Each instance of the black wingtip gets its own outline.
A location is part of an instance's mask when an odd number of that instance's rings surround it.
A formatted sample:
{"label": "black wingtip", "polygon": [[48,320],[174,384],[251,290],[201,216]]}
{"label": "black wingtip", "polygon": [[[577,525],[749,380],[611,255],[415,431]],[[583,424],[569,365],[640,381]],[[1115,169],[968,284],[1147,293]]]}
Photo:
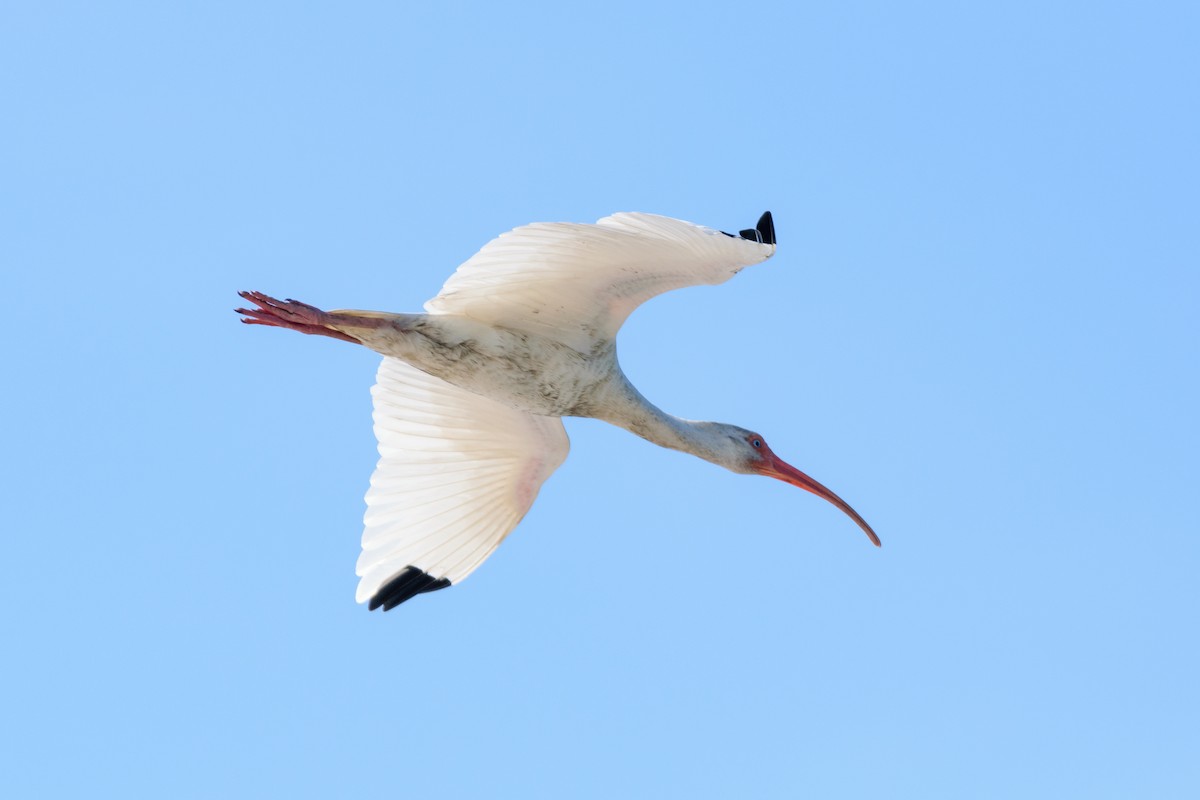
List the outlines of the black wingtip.
{"label": "black wingtip", "polygon": [[407,566],[384,584],[369,601],[369,610],[373,611],[381,607],[385,612],[421,593],[428,593],[449,587],[452,583],[446,578],[435,579],[425,571],[413,566]]}
{"label": "black wingtip", "polygon": [[775,231],[773,223],[773,219],[770,211],[766,211],[761,216],[757,223],[755,228],[741,230],[739,234],[741,238],[765,244],[772,245],[776,244]]}
{"label": "black wingtip", "polygon": [[756,226],[756,230],[761,234],[762,242],[771,245],[776,245],[776,235],[771,212],[768,210],[762,214]]}

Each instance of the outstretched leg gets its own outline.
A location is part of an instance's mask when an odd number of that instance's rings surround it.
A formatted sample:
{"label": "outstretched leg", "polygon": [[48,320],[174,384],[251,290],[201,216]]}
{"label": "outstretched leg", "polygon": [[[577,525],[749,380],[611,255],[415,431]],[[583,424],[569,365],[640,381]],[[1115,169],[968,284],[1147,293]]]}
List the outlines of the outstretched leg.
{"label": "outstretched leg", "polygon": [[[234,310],[243,316],[242,323],[280,327],[306,334],[322,335],[354,343],[361,343],[358,339],[332,327],[339,322],[351,322],[339,318],[348,316],[343,313],[329,313],[310,305],[289,299],[281,301],[260,292],[241,291],[238,295],[258,307],[253,309],[239,308]],[[382,320],[376,322],[372,319],[361,320],[356,317],[352,324],[365,327],[382,324]]]}

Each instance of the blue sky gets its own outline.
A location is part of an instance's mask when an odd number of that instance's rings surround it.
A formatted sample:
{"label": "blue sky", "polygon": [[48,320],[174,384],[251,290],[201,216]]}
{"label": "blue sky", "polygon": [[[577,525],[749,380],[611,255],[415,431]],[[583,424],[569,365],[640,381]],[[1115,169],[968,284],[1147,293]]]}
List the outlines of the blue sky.
{"label": "blue sky", "polygon": [[[5,657],[0,790],[5,796],[319,797],[432,793],[452,797],[1193,797],[1200,789],[1197,485],[1200,330],[1197,10],[1190,4],[1039,3],[643,4],[198,4],[37,2],[0,9],[0,283],[7,301],[3,597]],[[624,367],[646,396],[673,413],[759,429],[779,454],[847,498],[881,534],[879,551],[836,509],[782,483],[738,476],[593,421],[567,421],[573,452],[517,532],[468,582],[380,615],[353,603],[363,493],[375,460],[368,393],[377,358],[342,343],[237,325],[235,290],[257,289],[329,307],[417,310],[457,265],[498,232],[535,220],[590,221],[620,209],[658,212],[729,230],[750,225],[768,207],[776,215],[778,256],[721,287],[684,290],[654,300],[630,318],[619,339]]]}

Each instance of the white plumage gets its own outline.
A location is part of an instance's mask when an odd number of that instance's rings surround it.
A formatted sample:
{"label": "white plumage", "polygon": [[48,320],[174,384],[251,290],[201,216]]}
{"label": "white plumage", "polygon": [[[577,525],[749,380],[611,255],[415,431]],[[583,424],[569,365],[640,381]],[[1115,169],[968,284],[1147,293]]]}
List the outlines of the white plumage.
{"label": "white plumage", "polygon": [[240,293],[257,307],[239,310],[246,323],[274,326],[361,343],[385,355],[372,393],[380,459],[368,491],[357,600],[388,609],[415,595],[460,582],[482,563],[527,513],[544,481],[565,459],[569,446],[561,416],[590,416],[609,421],[657,444],[688,452],[737,472],[769,475],[813,492],[840,507],[878,544],[878,539],[863,519],[831,491],[776,457],[759,435],[733,425],[677,419],[652,405],[629,383],[617,362],[614,339],[622,323],[637,306],[664,291],[689,285],[722,283],[746,266],[766,260],[776,251],[771,214],[737,236],[658,215],[622,212],[593,224],[535,223],[499,236],[457,269],[421,315],[339,310],[330,313],[293,300],[280,301],[255,291]]}
{"label": "white plumage", "polygon": [[356,573],[361,577],[356,599],[367,602],[385,582],[409,565],[457,584],[484,561],[529,510],[543,482],[565,459],[570,445],[561,418],[532,415],[463,390],[390,356],[382,361],[373,390],[375,431],[381,455],[366,496],[365,529]]}
{"label": "white plumage", "polygon": [[734,237],[684,221],[642,213],[620,213],[601,219],[596,224],[533,223],[497,237],[456,270],[437,296],[424,305],[430,313],[461,315],[490,324],[547,336],[584,352],[599,342],[612,340],[629,314],[642,303],[666,291],[687,286],[723,283],[745,267],[765,260],[775,253],[775,245]]}

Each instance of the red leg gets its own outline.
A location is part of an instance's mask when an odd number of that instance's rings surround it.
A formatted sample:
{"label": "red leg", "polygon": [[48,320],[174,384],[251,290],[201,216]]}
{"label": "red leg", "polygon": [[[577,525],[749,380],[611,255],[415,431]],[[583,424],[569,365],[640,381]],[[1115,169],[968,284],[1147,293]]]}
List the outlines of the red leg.
{"label": "red leg", "polygon": [[252,309],[240,308],[234,310],[243,316],[242,323],[279,327],[296,331],[306,334],[322,335],[354,343],[361,343],[356,338],[327,326],[332,316],[313,306],[290,299],[281,301],[259,292],[243,292],[238,294],[258,307]]}

